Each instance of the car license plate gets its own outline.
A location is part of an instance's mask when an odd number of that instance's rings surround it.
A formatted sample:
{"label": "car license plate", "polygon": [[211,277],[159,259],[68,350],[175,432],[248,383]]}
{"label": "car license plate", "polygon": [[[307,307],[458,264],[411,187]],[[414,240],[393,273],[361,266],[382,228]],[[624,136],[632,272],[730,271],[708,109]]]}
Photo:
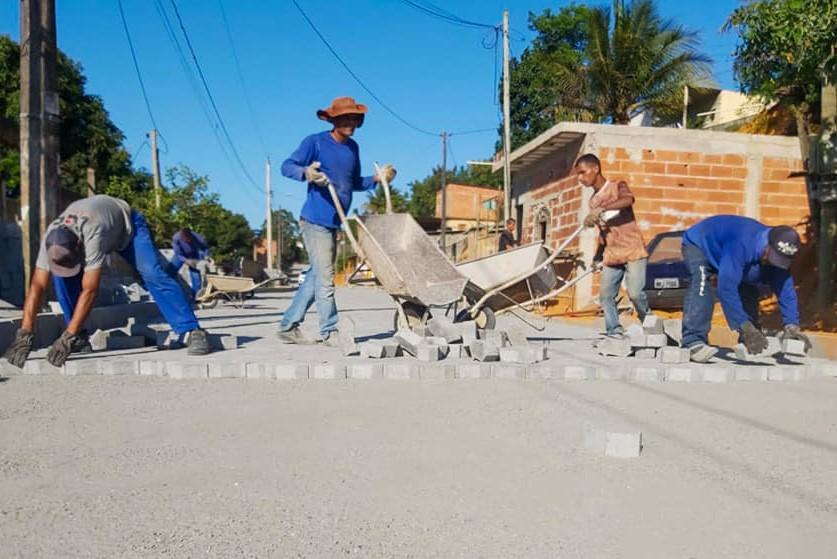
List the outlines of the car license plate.
{"label": "car license plate", "polygon": [[679,288],[679,278],[655,278],[654,283],[655,289],[674,289]]}

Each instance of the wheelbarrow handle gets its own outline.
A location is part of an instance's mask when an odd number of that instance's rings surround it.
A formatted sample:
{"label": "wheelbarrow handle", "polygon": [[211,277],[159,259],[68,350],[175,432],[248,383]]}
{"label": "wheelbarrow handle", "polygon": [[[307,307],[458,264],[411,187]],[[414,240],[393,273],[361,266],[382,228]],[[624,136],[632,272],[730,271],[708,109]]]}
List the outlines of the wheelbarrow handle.
{"label": "wheelbarrow handle", "polygon": [[392,214],[393,212],[391,196],[391,190],[387,180],[385,176],[381,173],[381,169],[377,162],[373,163],[375,169],[376,175],[379,179],[380,183],[383,188],[385,196],[386,210],[386,214]]}
{"label": "wheelbarrow handle", "polygon": [[330,180],[327,180],[327,187],[338,214],[339,217],[349,239],[353,249],[359,258],[366,259],[363,252],[349,225],[347,217],[334,187]]}

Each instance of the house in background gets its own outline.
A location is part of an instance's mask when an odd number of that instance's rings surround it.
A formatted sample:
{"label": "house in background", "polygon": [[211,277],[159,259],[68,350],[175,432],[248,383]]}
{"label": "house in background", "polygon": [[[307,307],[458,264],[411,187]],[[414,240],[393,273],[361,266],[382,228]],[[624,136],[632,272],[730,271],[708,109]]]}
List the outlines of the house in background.
{"label": "house in background", "polygon": [[[492,254],[497,251],[498,235],[502,227],[503,207],[502,209],[503,190],[492,187],[457,184],[453,183],[446,186],[446,252],[455,263]],[[436,195],[435,217],[440,219],[442,215],[442,194],[439,190]]]}
{"label": "house in background", "polygon": [[[574,162],[583,153],[594,153],[602,160],[603,172],[607,178],[627,181],[636,197],[635,212],[647,243],[657,233],[684,229],[706,217],[718,214],[732,214],[749,216],[769,224],[801,225],[808,217],[809,208],[804,178],[791,176],[802,169],[797,138],[671,128],[653,128],[562,122],[511,153],[513,215],[517,217],[519,237],[523,243],[542,240],[554,247],[576,230],[586,214],[591,190],[583,188],[572,173]],[[589,264],[597,246],[597,230],[587,229],[568,247]],[[597,293],[597,279],[587,278],[578,284],[573,305],[579,309],[591,302]],[[495,162],[495,170],[502,169],[501,159]]]}
{"label": "house in background", "polygon": [[[688,92],[687,109],[686,114],[687,124],[685,128],[722,131],[733,131],[737,130],[774,105],[766,103],[757,97],[747,95],[736,91],[702,87],[689,87]],[[643,111],[635,114],[631,119],[629,126],[683,127],[682,117],[662,121],[649,111]]]}

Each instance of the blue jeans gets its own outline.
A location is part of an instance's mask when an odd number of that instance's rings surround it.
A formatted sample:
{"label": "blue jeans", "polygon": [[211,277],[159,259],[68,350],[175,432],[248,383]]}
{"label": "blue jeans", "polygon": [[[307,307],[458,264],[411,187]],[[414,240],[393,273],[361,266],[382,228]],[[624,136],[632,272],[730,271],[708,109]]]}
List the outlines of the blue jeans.
{"label": "blue jeans", "polygon": [[301,220],[300,229],[308,256],[310,265],[303,283],[299,287],[290,306],[286,311],[280,324],[280,331],[288,331],[303,322],[306,312],[316,300],[319,317],[320,333],[324,338],[331,332],[337,329],[338,316],[334,295],[334,261],[336,254],[336,230],[330,229]]}
{"label": "blue jeans", "polygon": [[[690,284],[684,300],[684,307],[682,327],[683,335],[681,347],[691,347],[698,344],[708,344],[708,335],[710,330],[716,296],[716,291],[711,281],[717,272],[707,260],[701,248],[691,244],[682,243],[682,254],[690,276]],[[744,309],[752,323],[758,327],[759,323],[759,291],[757,286],[743,283],[738,286],[738,292]]]}
{"label": "blue jeans", "polygon": [[[145,286],[153,297],[162,315],[177,335],[199,328],[197,319],[178,282],[170,275],[168,263],[156,249],[145,219],[139,212],[132,211],[133,236],[127,247],[119,253],[140,275]],[[75,277],[61,278],[53,275],[53,283],[59,303],[64,314],[65,324],[69,324],[81,293],[83,269]]]}
{"label": "blue jeans", "polygon": [[[191,284],[192,294],[195,297],[202,287],[202,279],[200,271],[196,268],[188,267]],[[176,277],[182,267],[185,263],[186,260],[174,254],[170,263],[173,269],[175,276]]]}
{"label": "blue jeans", "polygon": [[623,278],[625,282],[626,291],[638,314],[639,319],[643,320],[650,310],[644,288],[646,280],[646,272],[647,258],[639,259],[620,266],[603,266],[600,279],[600,304],[603,310],[607,335],[613,335],[623,333],[623,329],[619,320],[616,301]]}

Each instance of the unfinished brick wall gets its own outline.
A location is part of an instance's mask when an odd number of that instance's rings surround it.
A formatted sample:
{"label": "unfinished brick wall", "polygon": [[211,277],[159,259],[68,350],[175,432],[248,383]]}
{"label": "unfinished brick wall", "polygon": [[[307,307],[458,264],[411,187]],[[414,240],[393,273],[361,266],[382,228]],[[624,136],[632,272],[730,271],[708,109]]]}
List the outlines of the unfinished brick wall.
{"label": "unfinished brick wall", "polygon": [[[556,246],[576,229],[579,224],[579,212],[582,202],[582,189],[575,176],[571,175],[556,181],[550,181],[534,191],[524,214],[523,235],[523,243],[529,243],[540,239],[540,220],[542,216],[547,215],[547,240],[549,245]],[[567,248],[577,248],[577,241]]]}
{"label": "unfinished brick wall", "polygon": [[805,220],[809,214],[808,200],[805,181],[800,177],[790,177],[792,173],[802,171],[802,163],[800,159],[766,157],[763,161],[761,188],[759,199],[760,213],[760,221],[769,225],[777,225],[782,224],[795,225]]}

